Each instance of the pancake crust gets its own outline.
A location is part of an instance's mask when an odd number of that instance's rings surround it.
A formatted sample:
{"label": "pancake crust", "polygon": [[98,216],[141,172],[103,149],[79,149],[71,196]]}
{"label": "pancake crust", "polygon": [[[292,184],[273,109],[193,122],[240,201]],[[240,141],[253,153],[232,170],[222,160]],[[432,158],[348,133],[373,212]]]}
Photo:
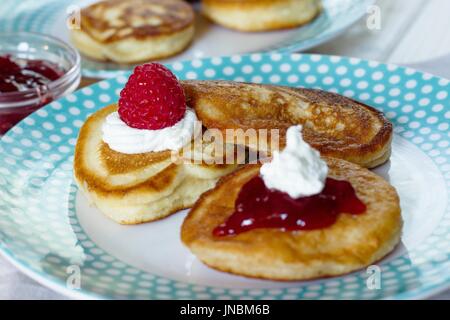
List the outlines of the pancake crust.
{"label": "pancake crust", "polygon": [[359,198],[368,206],[366,213],[359,215],[340,214],[336,223],[331,227],[319,230],[307,231],[284,232],[277,229],[256,229],[229,237],[213,237],[212,230],[225,221],[234,212],[234,204],[241,187],[259,172],[259,165],[249,165],[222,179],[215,188],[202,195],[190,212],[182,225],[181,236],[183,243],[205,264],[218,270],[251,277],[278,280],[301,280],[340,275],[363,268],[381,259],[394,249],[400,239],[402,224],[398,195],[393,187],[383,179],[366,169],[339,159],[325,158],[330,168],[329,176],[336,179],[347,180],[353,185]]}
{"label": "pancake crust", "polygon": [[237,164],[212,164],[204,162],[193,162],[182,152],[174,160],[170,151],[154,152],[128,155],[111,150],[108,145],[103,142],[101,128],[106,116],[117,110],[117,105],[111,105],[94,113],[85,123],[81,129],[75,150],[74,167],[75,180],[80,188],[92,203],[98,207],[104,214],[121,224],[135,224],[159,219],[192,205],[203,192],[213,187],[220,177],[231,172],[237,168]]}
{"label": "pancake crust", "polygon": [[[393,130],[392,125],[382,113],[373,108],[351,99],[336,94],[318,90],[222,81],[182,81],[189,105],[194,109],[205,127],[220,129],[225,136],[227,143],[235,143],[247,146],[252,149],[269,153],[284,147],[286,130],[293,125],[302,124],[304,139],[315,148],[319,150],[323,156],[327,156],[339,158],[370,168],[380,165],[387,161],[390,155]],[[262,139],[252,140],[241,133],[248,130],[256,130],[258,135]],[[260,129],[268,129],[266,138],[260,135]],[[270,131],[272,129],[279,129],[279,139]],[[234,129],[234,135],[226,135],[227,129]],[[280,140],[278,145],[270,142]],[[267,144],[261,142],[267,140]]]}
{"label": "pancake crust", "polygon": [[107,0],[95,3],[82,9],[80,29],[71,30],[71,37],[74,44],[83,54],[94,59],[105,61],[109,60],[120,63],[132,63],[171,56],[185,49],[192,39],[194,32],[194,12],[190,5],[180,0]]}
{"label": "pancake crust", "polygon": [[320,0],[202,0],[202,10],[205,16],[214,22],[229,28],[247,32],[264,31],[297,27],[310,22],[321,12],[321,4]]}

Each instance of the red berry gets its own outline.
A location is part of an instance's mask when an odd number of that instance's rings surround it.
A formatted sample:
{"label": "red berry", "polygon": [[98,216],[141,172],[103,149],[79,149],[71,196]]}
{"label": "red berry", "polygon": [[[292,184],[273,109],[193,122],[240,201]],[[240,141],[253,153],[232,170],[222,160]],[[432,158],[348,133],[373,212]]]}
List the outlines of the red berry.
{"label": "red berry", "polygon": [[129,126],[140,129],[149,129],[154,130],[172,126],[182,119],[186,110],[186,103],[183,89],[175,76],[169,69],[158,63],[148,63],[135,68],[127,83],[120,94],[119,105],[119,114],[121,119]]}

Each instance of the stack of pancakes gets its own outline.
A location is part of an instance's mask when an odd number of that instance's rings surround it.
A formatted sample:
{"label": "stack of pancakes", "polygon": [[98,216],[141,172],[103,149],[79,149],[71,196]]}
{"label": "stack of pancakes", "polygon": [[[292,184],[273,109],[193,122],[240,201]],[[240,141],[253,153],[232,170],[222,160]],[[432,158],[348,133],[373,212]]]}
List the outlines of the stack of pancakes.
{"label": "stack of pancakes", "polygon": [[[157,220],[183,209],[191,207],[201,194],[214,186],[219,178],[235,170],[241,161],[228,165],[210,158],[214,156],[205,145],[198,148],[183,148],[184,153],[175,154],[169,150],[158,152],[151,152],[139,154],[122,154],[111,149],[102,139],[102,126],[107,116],[113,112],[117,111],[117,105],[111,105],[93,114],[84,124],[79,135],[75,151],[74,168],[75,178],[79,187],[93,204],[108,217],[121,224],[135,224]],[[204,154],[196,156],[199,152]]]}
{"label": "stack of pancakes", "polygon": [[213,129],[223,133],[230,129],[240,130],[277,129],[281,140],[278,145],[253,143],[244,136],[226,136],[224,147],[244,147],[249,151],[261,151],[267,155],[284,147],[286,128],[298,124],[304,125],[304,139],[323,154],[330,168],[329,177],[350,181],[357,195],[368,206],[365,214],[354,216],[341,214],[333,226],[321,230],[286,232],[276,229],[256,229],[231,237],[213,237],[212,230],[226,220],[234,211],[234,202],[242,186],[259,172],[259,165],[246,165],[239,170],[243,159],[236,159],[236,163],[220,164],[195,163],[191,161],[198,154],[207,158],[223,156],[210,153],[208,148],[187,148],[190,152],[180,151],[175,158],[170,151],[132,155],[115,152],[103,142],[101,128],[106,116],[118,109],[114,104],[93,114],[82,127],[76,147],[74,168],[76,180],[80,188],[103,213],[119,223],[132,224],[156,220],[182,209],[194,206],[183,224],[181,236],[184,243],[206,264],[216,269],[248,276],[280,280],[296,280],[343,274],[366,266],[380,259],[393,249],[400,239],[402,221],[397,193],[390,184],[367,169],[380,165],[389,159],[392,139],[392,126],[382,113],[368,106],[336,94],[315,90],[219,81],[182,81],[188,104],[194,110],[206,129]]}

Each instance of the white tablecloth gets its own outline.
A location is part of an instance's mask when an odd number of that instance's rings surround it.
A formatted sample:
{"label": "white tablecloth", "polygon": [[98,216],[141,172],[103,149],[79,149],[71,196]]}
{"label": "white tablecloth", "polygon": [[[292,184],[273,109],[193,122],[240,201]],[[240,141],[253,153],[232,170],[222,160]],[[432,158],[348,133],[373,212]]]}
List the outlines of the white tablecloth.
{"label": "white tablecloth", "polygon": [[7,299],[65,299],[65,297],[41,285],[19,271],[11,264],[2,257],[0,257],[0,299],[4,300]]}

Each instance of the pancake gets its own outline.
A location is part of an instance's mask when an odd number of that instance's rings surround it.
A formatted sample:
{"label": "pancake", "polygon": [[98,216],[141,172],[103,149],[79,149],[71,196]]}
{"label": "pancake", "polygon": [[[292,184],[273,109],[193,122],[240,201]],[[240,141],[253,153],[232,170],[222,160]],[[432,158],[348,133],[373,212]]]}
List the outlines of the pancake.
{"label": "pancake", "polygon": [[[379,166],[390,158],[393,130],[392,125],[382,113],[371,107],[340,95],[319,90],[223,81],[181,81],[189,104],[196,112],[199,119],[205,127],[218,129],[224,134],[227,143],[235,143],[245,145],[251,149],[271,154],[272,150],[279,150],[284,147],[286,130],[292,125],[303,124],[303,139],[325,156],[340,158],[368,168]],[[257,139],[250,139],[242,133],[256,131]],[[231,134],[226,134],[228,129],[234,129]],[[262,133],[267,133],[267,137],[263,137]]]}
{"label": "pancake", "polygon": [[250,277],[277,280],[303,280],[345,274],[371,265],[391,252],[400,240],[402,225],[398,195],[393,187],[383,179],[370,171],[359,166],[339,159],[325,158],[329,167],[329,177],[350,182],[355,190],[359,199],[367,205],[365,214],[358,215],[340,214],[335,224],[330,227],[320,230],[284,232],[278,229],[255,229],[234,236],[216,237],[212,235],[213,229],[224,222],[233,212],[236,198],[243,185],[259,173],[259,165],[249,165],[223,178],[215,188],[202,195],[190,212],[182,225],[181,236],[183,242],[203,263],[217,270]]}
{"label": "pancake", "polygon": [[183,51],[192,40],[194,33],[194,12],[190,5],[180,0],[136,0],[132,1],[122,0],[108,0],[95,3],[82,9],[80,29],[71,29],[71,36],[72,42],[84,55],[97,60],[121,63],[133,63],[168,57]]}
{"label": "pancake", "polygon": [[215,154],[203,154],[203,160],[211,158],[211,161],[193,161],[196,154],[205,152],[203,146],[184,152],[180,151],[175,160],[171,151],[153,152],[138,154],[123,154],[110,149],[108,145],[103,142],[101,128],[108,114],[117,111],[117,105],[111,105],[96,112],[87,120],[81,129],[75,150],[74,167],[75,180],[82,191],[94,205],[108,217],[121,224],[136,224],[160,219],[178,211],[192,206],[201,194],[214,186],[219,178],[237,169],[237,164],[212,164]]}
{"label": "pancake", "polygon": [[202,10],[205,16],[214,22],[228,28],[249,32],[264,31],[297,27],[305,24],[313,20],[321,10],[320,0],[202,0]]}

